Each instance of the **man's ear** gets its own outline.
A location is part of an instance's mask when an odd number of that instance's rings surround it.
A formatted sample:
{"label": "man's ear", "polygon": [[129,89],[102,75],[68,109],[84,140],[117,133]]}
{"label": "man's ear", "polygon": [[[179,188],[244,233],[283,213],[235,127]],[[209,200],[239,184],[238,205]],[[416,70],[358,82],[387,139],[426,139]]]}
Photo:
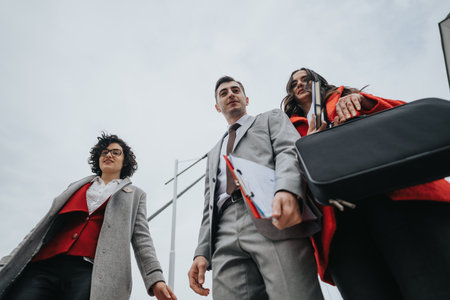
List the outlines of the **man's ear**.
{"label": "man's ear", "polygon": [[248,106],[249,102],[249,98],[247,96],[246,98],[246,106]]}
{"label": "man's ear", "polygon": [[219,108],[218,104],[215,104],[215,109],[216,107],[217,112],[221,113],[221,109]]}

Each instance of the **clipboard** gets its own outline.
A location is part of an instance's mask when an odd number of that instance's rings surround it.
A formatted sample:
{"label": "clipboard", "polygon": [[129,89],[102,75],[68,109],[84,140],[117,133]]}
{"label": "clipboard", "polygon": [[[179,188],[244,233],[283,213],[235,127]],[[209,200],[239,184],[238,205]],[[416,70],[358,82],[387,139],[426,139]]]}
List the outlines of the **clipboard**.
{"label": "clipboard", "polygon": [[224,158],[228,168],[229,168],[237,186],[238,186],[242,194],[244,199],[247,203],[253,215],[256,219],[261,219],[264,215],[262,211],[255,204],[252,200],[251,198],[253,194],[246,186],[239,170],[235,169],[228,156],[227,155],[223,155]]}
{"label": "clipboard", "polygon": [[[249,160],[232,156],[223,155],[228,167],[231,171],[232,175],[244,198],[251,210],[255,218],[260,219],[270,219],[272,216],[272,204],[273,198],[276,192],[275,179],[275,171],[272,169]],[[314,208],[311,208],[308,201],[303,201],[302,222],[317,221],[317,215]]]}

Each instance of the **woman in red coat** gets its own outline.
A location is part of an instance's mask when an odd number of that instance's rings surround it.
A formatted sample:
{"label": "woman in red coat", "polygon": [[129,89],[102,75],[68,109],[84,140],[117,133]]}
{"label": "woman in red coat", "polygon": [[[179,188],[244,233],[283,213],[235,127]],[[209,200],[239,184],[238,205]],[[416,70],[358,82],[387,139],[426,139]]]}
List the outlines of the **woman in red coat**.
{"label": "woman in red coat", "polygon": [[[324,281],[336,285],[345,299],[450,299],[450,287],[448,279],[450,268],[450,184],[444,179],[402,189],[383,195],[360,200],[355,209],[347,209],[340,211],[331,206],[322,206],[323,218],[323,231],[312,238],[320,277]],[[331,124],[338,125],[353,117],[363,114],[369,114],[404,104],[402,101],[385,99],[361,92],[357,89],[330,85],[323,77],[311,70],[303,68],[292,72],[286,87],[287,95],[282,102],[284,110],[298,131],[302,136],[316,132],[306,118],[312,103],[310,86],[313,79],[319,80],[321,84],[321,99],[324,110],[323,116],[326,122],[319,130]],[[420,120],[410,120],[415,123]]]}

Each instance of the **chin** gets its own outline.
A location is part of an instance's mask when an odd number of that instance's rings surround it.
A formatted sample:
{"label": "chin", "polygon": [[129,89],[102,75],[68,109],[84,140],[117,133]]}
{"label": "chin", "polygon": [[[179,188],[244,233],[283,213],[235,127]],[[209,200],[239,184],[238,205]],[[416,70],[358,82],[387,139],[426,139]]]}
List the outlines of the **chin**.
{"label": "chin", "polygon": [[299,104],[303,104],[308,103],[312,101],[311,95],[309,94],[303,94],[299,97],[295,97],[296,102]]}

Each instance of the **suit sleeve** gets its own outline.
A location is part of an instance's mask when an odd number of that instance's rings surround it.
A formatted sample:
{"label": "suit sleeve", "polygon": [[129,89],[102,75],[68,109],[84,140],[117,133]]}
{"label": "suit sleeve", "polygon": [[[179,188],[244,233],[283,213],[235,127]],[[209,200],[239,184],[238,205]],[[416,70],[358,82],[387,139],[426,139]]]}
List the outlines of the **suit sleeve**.
{"label": "suit sleeve", "polygon": [[209,181],[209,155],[208,158],[206,171],[205,182],[204,202],[203,217],[201,223],[198,240],[198,244],[194,254],[194,258],[198,256],[202,256],[206,258],[210,269],[211,259],[210,255],[211,251],[210,239],[210,221],[211,219],[209,213],[210,212],[209,205],[210,194]]}
{"label": "suit sleeve", "polygon": [[165,280],[162,274],[162,269],[156,255],[156,253],[150,233],[148,223],[146,218],[147,214],[146,205],[146,195],[144,191],[140,197],[132,238],[132,243],[137,263],[145,284],[147,290],[152,297],[154,292],[150,288],[157,282]]}
{"label": "suit sleeve", "polygon": [[269,128],[274,157],[275,167],[276,191],[284,190],[292,193],[298,196],[302,195],[301,180],[300,170],[294,143],[301,137],[285,113],[277,109],[271,111],[268,119],[269,121]]}

